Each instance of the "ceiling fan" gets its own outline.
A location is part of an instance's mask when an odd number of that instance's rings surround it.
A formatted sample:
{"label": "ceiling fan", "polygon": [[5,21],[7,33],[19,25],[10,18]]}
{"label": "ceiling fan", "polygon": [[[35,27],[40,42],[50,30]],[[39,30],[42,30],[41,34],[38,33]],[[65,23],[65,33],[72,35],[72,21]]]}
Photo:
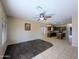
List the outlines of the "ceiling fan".
{"label": "ceiling fan", "polygon": [[53,18],[51,17],[55,14],[47,14],[49,15],[45,14],[48,12],[42,10],[44,9],[40,6],[36,7],[43,12],[40,12],[38,16],[34,17],[35,18],[39,19],[37,21],[43,20],[47,20],[49,18]]}

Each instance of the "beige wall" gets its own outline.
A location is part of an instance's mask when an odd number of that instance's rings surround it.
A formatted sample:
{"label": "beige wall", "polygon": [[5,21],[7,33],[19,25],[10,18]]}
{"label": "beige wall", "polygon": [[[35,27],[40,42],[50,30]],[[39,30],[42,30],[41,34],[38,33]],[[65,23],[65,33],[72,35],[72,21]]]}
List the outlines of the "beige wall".
{"label": "beige wall", "polygon": [[[36,39],[41,39],[42,37],[40,28],[40,24],[37,22],[30,21],[19,19],[8,17],[8,40],[9,42],[7,43],[11,44],[15,44],[16,43],[28,41]],[[31,31],[25,31],[24,24],[26,23],[30,23],[31,25]]]}
{"label": "beige wall", "polygon": [[78,16],[76,15],[72,17],[72,45],[76,47],[78,47]]}

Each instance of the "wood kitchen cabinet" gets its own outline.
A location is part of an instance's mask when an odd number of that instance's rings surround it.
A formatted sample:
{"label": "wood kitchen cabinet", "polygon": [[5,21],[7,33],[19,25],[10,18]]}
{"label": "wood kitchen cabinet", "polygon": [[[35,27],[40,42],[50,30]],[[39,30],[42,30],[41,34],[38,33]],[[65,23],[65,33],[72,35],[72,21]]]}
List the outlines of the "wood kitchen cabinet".
{"label": "wood kitchen cabinet", "polygon": [[62,33],[58,33],[56,34],[57,38],[58,39],[62,39]]}

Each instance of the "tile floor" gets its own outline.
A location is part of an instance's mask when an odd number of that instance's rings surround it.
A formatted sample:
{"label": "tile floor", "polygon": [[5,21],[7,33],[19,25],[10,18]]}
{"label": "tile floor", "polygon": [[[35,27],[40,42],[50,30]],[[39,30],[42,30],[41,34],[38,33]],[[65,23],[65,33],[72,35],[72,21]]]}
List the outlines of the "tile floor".
{"label": "tile floor", "polygon": [[31,59],[78,59],[78,56],[77,58],[78,54],[78,51],[76,47],[71,46],[67,40],[61,40],[54,38],[50,38],[52,39],[49,38],[47,39],[45,40],[49,42],[50,42],[55,46],[53,46],[45,51],[34,57]]}

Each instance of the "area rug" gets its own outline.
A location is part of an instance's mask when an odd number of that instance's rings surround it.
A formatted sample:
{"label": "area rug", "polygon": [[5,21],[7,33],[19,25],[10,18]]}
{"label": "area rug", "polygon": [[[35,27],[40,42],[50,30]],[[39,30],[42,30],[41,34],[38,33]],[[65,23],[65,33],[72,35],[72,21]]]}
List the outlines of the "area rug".
{"label": "area rug", "polygon": [[10,45],[7,47],[5,54],[3,59],[31,59],[35,56],[41,53],[47,49],[53,46],[51,43],[38,39],[37,39],[35,40],[34,40],[26,42],[16,44]]}

